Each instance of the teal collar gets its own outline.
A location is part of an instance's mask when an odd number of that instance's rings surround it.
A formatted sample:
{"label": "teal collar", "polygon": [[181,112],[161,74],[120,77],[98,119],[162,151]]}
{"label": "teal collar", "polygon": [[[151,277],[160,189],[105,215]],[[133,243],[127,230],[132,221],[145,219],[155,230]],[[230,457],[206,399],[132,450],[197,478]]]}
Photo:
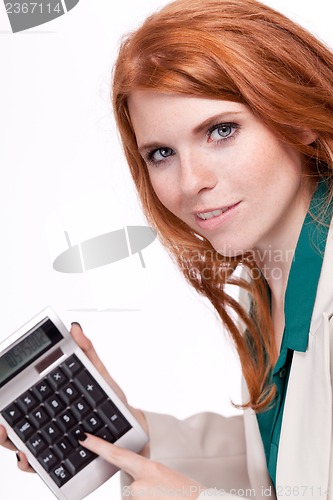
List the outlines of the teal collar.
{"label": "teal collar", "polygon": [[[328,193],[328,188],[325,182],[321,181],[318,186],[314,194],[299,237],[292,264],[290,271],[287,288],[285,296],[285,326],[283,347],[296,351],[306,352],[311,319],[319,279],[332,210],[326,210],[323,217],[323,211]],[[320,223],[317,222],[319,217]]]}

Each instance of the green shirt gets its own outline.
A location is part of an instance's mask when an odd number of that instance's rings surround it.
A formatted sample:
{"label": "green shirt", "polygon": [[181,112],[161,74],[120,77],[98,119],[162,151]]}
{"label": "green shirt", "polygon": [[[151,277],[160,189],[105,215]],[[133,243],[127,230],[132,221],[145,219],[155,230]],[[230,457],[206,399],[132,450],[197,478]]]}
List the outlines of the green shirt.
{"label": "green shirt", "polygon": [[[310,325],[323,258],[331,214],[331,210],[327,210],[322,216],[323,205],[328,193],[328,188],[324,182],[320,182],[312,198],[309,210],[305,218],[295,251],[291,267],[286,291],[284,308],[285,316],[285,326],[279,356],[272,374],[271,382],[275,383],[277,391],[273,406],[265,412],[257,413],[257,418],[266,456],[268,471],[275,486],[278,449],[288,380],[294,351],[306,352]],[[321,223],[315,220],[319,215]]]}

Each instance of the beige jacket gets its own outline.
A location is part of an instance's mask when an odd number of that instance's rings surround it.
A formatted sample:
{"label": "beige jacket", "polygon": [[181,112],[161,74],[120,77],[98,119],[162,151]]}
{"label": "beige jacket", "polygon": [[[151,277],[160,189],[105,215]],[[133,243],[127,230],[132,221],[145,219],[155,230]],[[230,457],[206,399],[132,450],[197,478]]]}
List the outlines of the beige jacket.
{"label": "beige jacket", "polygon": [[276,495],[268,475],[263,447],[255,414],[250,410],[239,416],[228,418],[211,413],[198,414],[181,421],[171,416],[146,413],[150,436],[150,457],[167,465],[206,485],[210,489],[200,494],[199,499],[230,498],[236,499],[253,498],[258,499],[271,498],[276,499],[324,500],[332,498],[329,493],[329,484],[333,487],[332,440],[332,381],[330,361],[330,343],[333,333],[333,289],[333,231],[332,226],[329,234],[310,327],[309,342],[307,352],[294,352],[285,405],[278,456]]}

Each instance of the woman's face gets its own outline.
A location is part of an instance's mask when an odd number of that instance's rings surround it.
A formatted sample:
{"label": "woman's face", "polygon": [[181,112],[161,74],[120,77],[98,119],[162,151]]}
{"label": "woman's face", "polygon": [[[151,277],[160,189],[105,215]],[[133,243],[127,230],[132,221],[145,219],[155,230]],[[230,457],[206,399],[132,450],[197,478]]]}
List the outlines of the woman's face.
{"label": "woman's face", "polygon": [[283,245],[281,238],[286,239],[295,221],[304,216],[310,196],[305,190],[301,175],[302,162],[300,153],[290,146],[280,141],[264,123],[254,115],[246,105],[233,102],[146,91],[134,91],[129,100],[129,110],[140,152],[147,165],[153,189],[163,205],[198,233],[207,238],[215,249],[223,255],[236,255],[249,250],[264,250],[268,247]]}

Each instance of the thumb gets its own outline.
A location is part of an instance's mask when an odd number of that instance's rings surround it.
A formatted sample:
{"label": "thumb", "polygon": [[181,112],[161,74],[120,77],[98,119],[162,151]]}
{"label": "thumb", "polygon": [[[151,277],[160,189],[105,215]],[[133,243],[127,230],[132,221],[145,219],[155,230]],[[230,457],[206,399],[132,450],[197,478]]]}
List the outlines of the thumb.
{"label": "thumb", "polygon": [[105,440],[85,432],[86,439],[80,440],[80,444],[94,453],[100,456],[110,463],[129,474],[136,480],[143,477],[150,462],[150,460],[127,449],[112,444]]}

